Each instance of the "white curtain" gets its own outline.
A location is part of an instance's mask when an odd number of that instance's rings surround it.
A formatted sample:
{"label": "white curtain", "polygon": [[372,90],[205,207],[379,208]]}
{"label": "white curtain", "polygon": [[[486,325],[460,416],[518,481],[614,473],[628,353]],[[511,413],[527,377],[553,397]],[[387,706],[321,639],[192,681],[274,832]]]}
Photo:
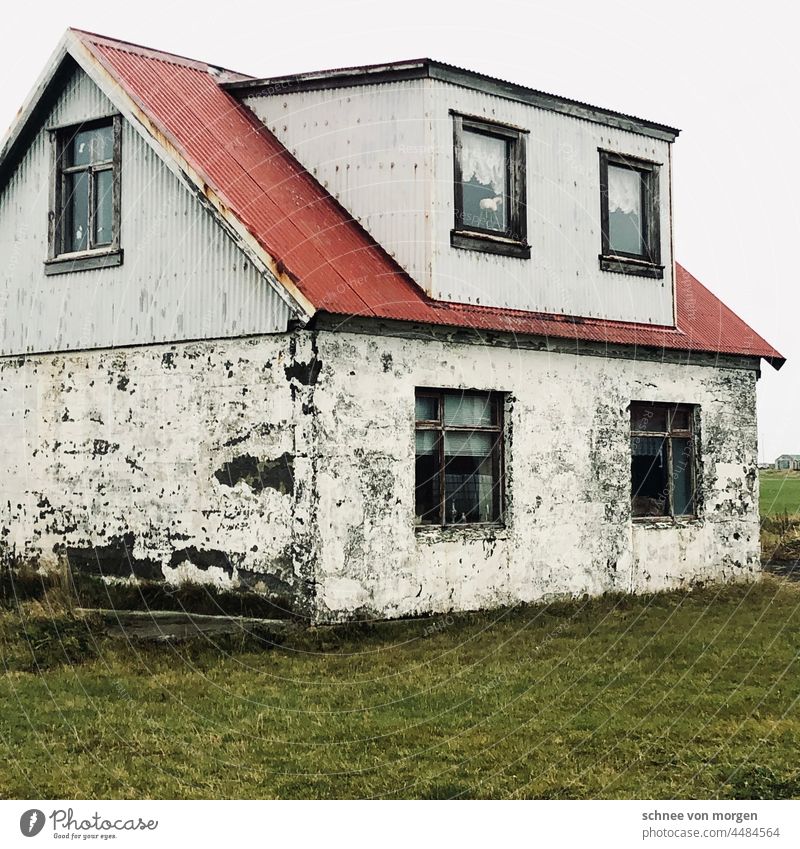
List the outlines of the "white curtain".
{"label": "white curtain", "polygon": [[506,170],[506,145],[505,141],[476,133],[465,131],[462,138],[462,181],[466,183],[474,179],[483,185],[490,186],[497,196],[505,194]]}
{"label": "white curtain", "polygon": [[641,185],[639,172],[629,169],[608,166],[608,199],[609,213],[619,212],[626,214],[640,214],[641,196]]}

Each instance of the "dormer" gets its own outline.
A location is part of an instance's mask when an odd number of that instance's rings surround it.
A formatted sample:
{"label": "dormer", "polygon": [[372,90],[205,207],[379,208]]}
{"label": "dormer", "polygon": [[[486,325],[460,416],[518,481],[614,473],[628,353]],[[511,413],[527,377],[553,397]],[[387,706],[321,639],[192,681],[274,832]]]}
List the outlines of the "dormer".
{"label": "dormer", "polygon": [[675,324],[672,230],[671,146],[678,130],[424,59],[414,61],[232,83],[225,88],[242,100],[432,298],[443,301],[668,326]]}

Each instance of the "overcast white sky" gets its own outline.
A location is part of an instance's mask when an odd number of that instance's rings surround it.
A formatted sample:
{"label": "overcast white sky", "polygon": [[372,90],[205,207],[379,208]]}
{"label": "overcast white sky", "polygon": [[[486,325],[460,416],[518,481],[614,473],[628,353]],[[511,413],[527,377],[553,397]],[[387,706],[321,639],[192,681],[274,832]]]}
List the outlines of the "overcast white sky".
{"label": "overcast white sky", "polygon": [[800,452],[800,295],[793,252],[800,242],[798,154],[800,150],[798,16],[790,2],[731,3],[552,0],[546,2],[397,0],[316,0],[169,3],[144,0],[128,3],[88,0],[75,4],[42,0],[4,5],[1,40],[5,74],[0,93],[0,134],[7,128],[65,28],[70,25],[180,53],[262,77],[346,65],[428,56],[548,91],[682,128],[674,150],[674,219],[676,258],[791,360],[778,374],[766,365],[759,386],[761,459]]}

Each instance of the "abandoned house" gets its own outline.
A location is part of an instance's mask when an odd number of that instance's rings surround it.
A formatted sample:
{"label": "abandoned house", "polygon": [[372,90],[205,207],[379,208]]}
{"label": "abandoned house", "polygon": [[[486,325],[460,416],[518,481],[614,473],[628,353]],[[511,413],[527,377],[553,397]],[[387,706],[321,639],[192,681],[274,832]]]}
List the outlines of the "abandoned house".
{"label": "abandoned house", "polygon": [[20,111],[0,150],[0,253],[2,257],[0,550],[6,564],[89,571],[107,581],[193,581],[263,592],[317,622],[481,608],[572,594],[647,591],[702,582],[752,579],[759,571],[756,395],[761,359],[779,369],[783,357],[674,260],[671,165],[676,129],[428,60],[256,79],[186,58],[70,29]]}

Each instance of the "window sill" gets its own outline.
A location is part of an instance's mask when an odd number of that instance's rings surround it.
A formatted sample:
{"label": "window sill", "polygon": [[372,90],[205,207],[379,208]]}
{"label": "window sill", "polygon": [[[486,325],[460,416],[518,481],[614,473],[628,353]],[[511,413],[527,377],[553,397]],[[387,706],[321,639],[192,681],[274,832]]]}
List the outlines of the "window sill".
{"label": "window sill", "polygon": [[420,541],[431,543],[438,542],[474,540],[478,541],[508,539],[508,530],[506,525],[498,523],[477,524],[451,525],[414,525],[415,534]]}
{"label": "window sill", "polygon": [[529,259],[531,254],[530,245],[520,241],[499,236],[464,230],[452,230],[450,240],[452,247],[524,259]]}
{"label": "window sill", "polygon": [[629,257],[601,254],[599,257],[600,266],[601,270],[625,274],[659,279],[663,279],[664,273],[664,266],[644,260],[635,259]]}
{"label": "window sill", "polygon": [[701,525],[703,524],[702,518],[698,516],[687,516],[678,517],[664,516],[654,516],[632,517],[632,521],[635,526],[650,529],[671,529]]}
{"label": "window sill", "polygon": [[45,276],[70,273],[88,270],[121,266],[123,259],[123,249],[104,250],[64,254],[44,262]]}

